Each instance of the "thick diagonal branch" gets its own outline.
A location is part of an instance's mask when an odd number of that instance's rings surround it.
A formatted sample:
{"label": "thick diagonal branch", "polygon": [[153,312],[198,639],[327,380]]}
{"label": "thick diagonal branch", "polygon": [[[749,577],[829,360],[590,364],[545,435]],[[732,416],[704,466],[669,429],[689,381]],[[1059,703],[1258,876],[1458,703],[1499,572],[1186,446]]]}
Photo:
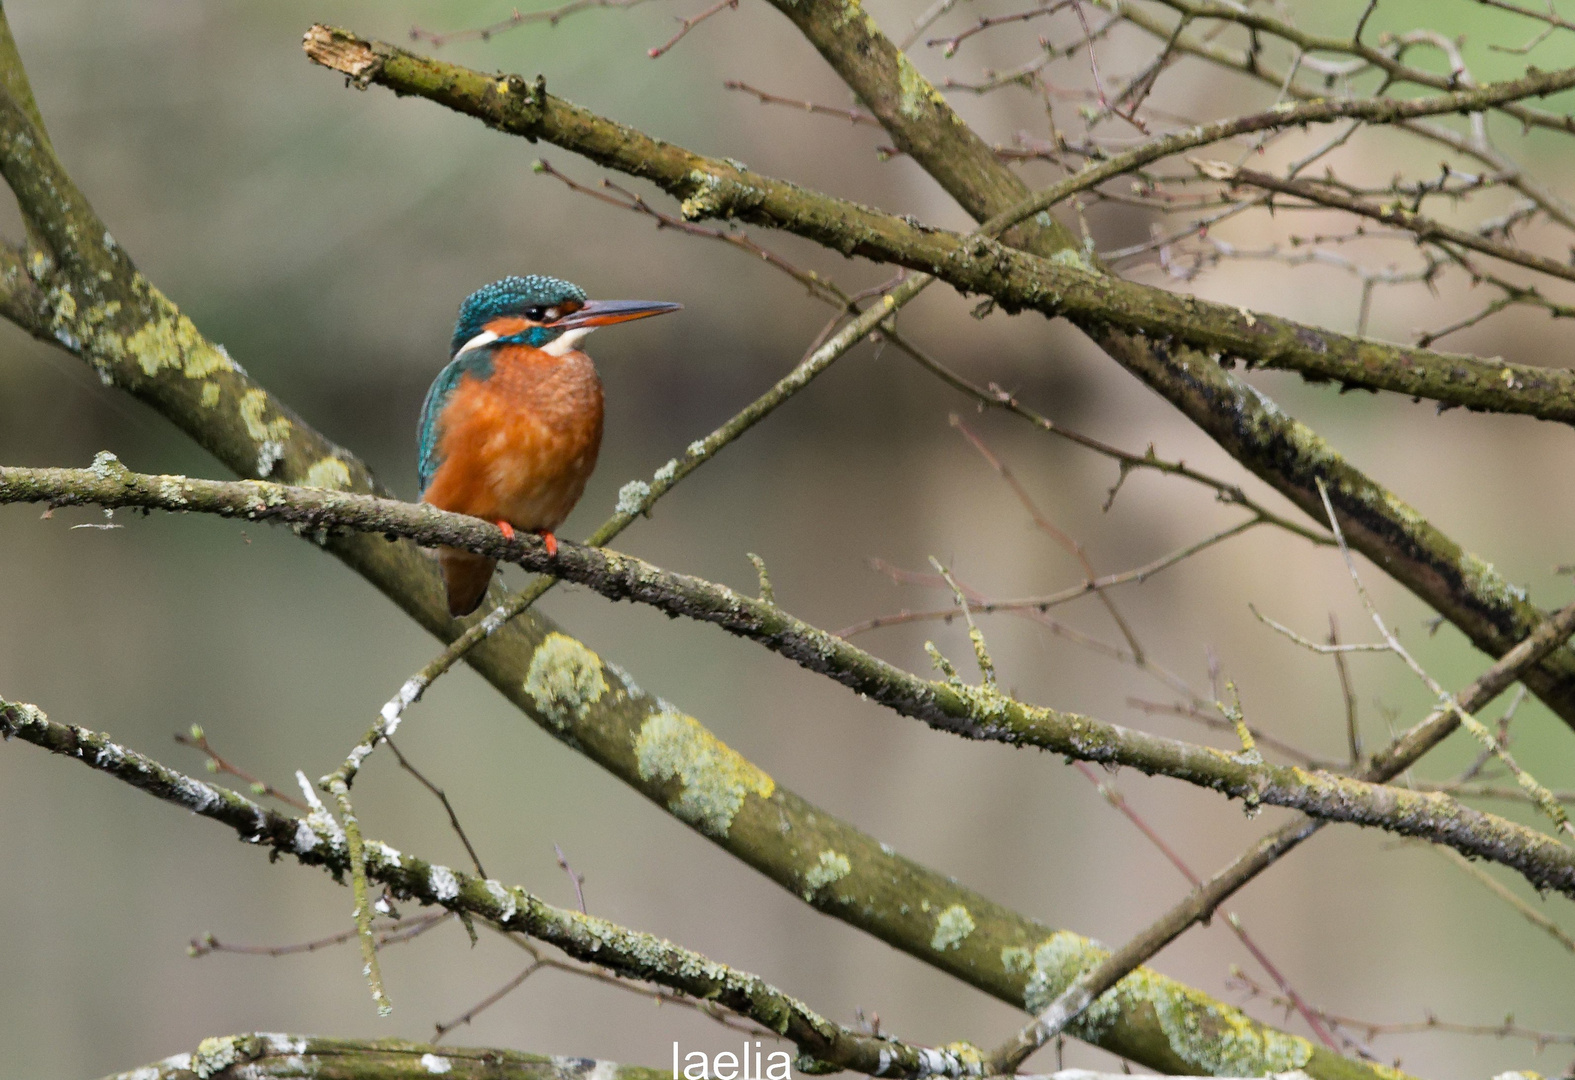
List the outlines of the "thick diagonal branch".
{"label": "thick diagonal branch", "polygon": [[[926,226],[849,201],[816,193],[718,159],[706,158],[600,117],[515,76],[500,79],[319,25],[306,35],[308,56],[353,78],[424,96],[516,135],[553,142],[610,167],[649,179],[682,202],[686,218],[731,217],[797,233],[838,250],[930,273],[963,291],[989,295],[1010,310],[1033,309],[1087,326],[1102,325],[1179,344],[1253,365],[1297,370],[1311,378],[1432,398],[1456,405],[1575,423],[1575,372],[1486,361],[1362,339],[1105,275],[1077,257],[1051,260],[985,239]],[[986,218],[1027,218],[1073,191],[1160,157],[1240,133],[1370,112],[1375,122],[1408,115],[1431,115],[1460,109],[1460,92],[1420,101],[1344,100],[1304,104],[1155,139],[1150,147],[1095,166],[1035,199],[1021,185],[1019,197],[992,209]],[[1575,68],[1482,89],[1512,95],[1575,85]]]}
{"label": "thick diagonal branch", "polygon": [[[1009,1073],[1049,1038],[1054,1036],[1133,971],[1192,926],[1209,918],[1230,896],[1329,822],[1305,815],[1269,833],[1120,948],[1099,958],[1051,1002],[1044,1013],[991,1055],[986,1065],[991,1072]],[[1439,708],[1372,757],[1357,777],[1372,782],[1385,782],[1400,774],[1460,726],[1460,712],[1478,712],[1510,687],[1532,664],[1575,633],[1575,603],[1567,605],[1455,695],[1454,701]]]}
{"label": "thick diagonal branch", "polygon": [[359,1040],[273,1033],[253,1033],[204,1039],[193,1049],[103,1080],[201,1080],[216,1076],[245,1076],[254,1080],[429,1080],[436,1075],[448,1080],[670,1080],[671,1071],[590,1059],[532,1054],[510,1049],[437,1046],[396,1039]]}
{"label": "thick diagonal branch", "polygon": [[[1077,972],[1067,960],[1090,945],[1086,938],[1042,924],[904,856],[786,788],[719,740],[699,721],[630,683],[620,671],[536,612],[528,612],[492,635],[465,660],[533,722],[806,903],[1014,1006],[1034,1010]],[[302,422],[164,301],[139,324],[113,334],[106,347],[90,350],[68,331],[75,318],[55,293],[47,294],[29,279],[26,259],[0,250],[0,312],[24,328],[96,364],[104,380],[135,392],[236,473],[342,490],[373,491],[378,485],[360,462]],[[1251,1019],[1238,1010],[1158,973],[1149,972],[1118,1023],[1087,1035],[1094,1043],[1143,1065],[1171,1073],[1200,1073],[1221,1067],[1217,1041],[1194,1036],[1225,1023],[1232,1033],[1227,1067],[1245,1076],[1302,1067],[1316,1080],[1373,1080],[1377,1072]],[[462,630],[449,618],[434,567],[409,544],[392,544],[365,534],[313,537],[436,637],[449,642]],[[18,58],[6,53],[0,60],[7,86],[27,85]],[[58,318],[69,333],[53,333]]]}
{"label": "thick diagonal branch", "polygon": [[[916,264],[961,288],[1001,295],[1016,304],[1082,315],[1091,334],[1115,359],[1181,410],[1239,461],[1315,518],[1322,520],[1315,480],[1326,482],[1352,545],[1442,614],[1488,654],[1499,656],[1536,627],[1545,615],[1486,561],[1462,548],[1420,513],[1342,458],[1331,446],[1209,355],[1174,338],[1173,330],[1209,308],[1162,292],[1163,327],[1149,321],[1151,292],[1099,273],[1068,251],[1049,261],[980,238],[965,249],[957,235],[925,230],[902,219],[684,150],[566,102],[516,76],[499,78],[316,26],[306,39],[312,57],[358,80],[428,97],[507,132],[552,142],[612,168],[648,179],[683,200],[686,214],[737,218],[798,233],[837,250]],[[779,4],[898,138],[909,138],[913,154],[980,221],[1011,210],[1029,197],[1028,189],[988,151],[968,164],[976,138],[868,18],[848,20],[831,0]],[[1560,402],[1559,411],[1575,409],[1575,376],[1537,368],[1481,363],[1389,367],[1393,347],[1360,341],[1328,376],[1368,386],[1369,348],[1381,351],[1373,369],[1401,378],[1424,397],[1463,391]],[[1202,320],[1233,339],[1221,349],[1249,348],[1256,362],[1267,362],[1276,349],[1260,347],[1271,339],[1323,364],[1335,358],[1327,333],[1277,321],[1230,309]],[[1575,651],[1557,650],[1525,676],[1525,683],[1575,727]],[[1054,250],[1054,229],[1031,238],[1046,254]],[[1116,329],[1118,307],[1138,330]],[[889,87],[902,85],[912,92],[893,98]],[[996,179],[969,186],[969,176]]]}
{"label": "thick diagonal branch", "polygon": [[425,547],[446,546],[471,550],[584,585],[610,599],[636,601],[675,615],[712,623],[762,645],[893,710],[964,738],[1035,746],[1082,760],[1127,766],[1216,790],[1251,805],[1268,804],[1298,809],[1321,819],[1352,823],[1425,839],[1515,868],[1539,889],[1551,887],[1575,899],[1575,853],[1554,839],[1503,818],[1467,807],[1447,794],[1388,787],[1154,735],[1077,714],[1022,703],[989,686],[969,686],[956,679],[933,681],[911,674],[793,616],[771,602],[748,597],[702,579],[664,570],[631,556],[561,541],[554,557],[535,536],[509,539],[492,524],[421,504],[257,482],[228,482],[132,473],[106,454],[89,470],[0,468],[0,502],[46,501],[54,505],[134,506],[180,512],[200,512],[321,529],[342,527],[415,540]]}
{"label": "thick diagonal branch", "polygon": [[[916,1078],[934,1074],[961,1076],[976,1070],[977,1057],[921,1048],[887,1037],[864,1035],[830,1021],[757,976],[723,965],[665,939],[545,902],[528,891],[422,860],[377,841],[365,841],[366,873],[399,897],[484,919],[503,930],[519,932],[552,945],[575,958],[627,977],[667,987],[696,999],[713,1002],[762,1024],[793,1042],[810,1059],[872,1075]],[[350,861],[343,831],[320,811],[302,819],[269,810],[234,792],[196,780],[117,743],[101,733],[52,721],[35,706],[0,701],[0,737],[20,739],[105,772],[150,794],[232,828],[243,841],[342,876]]]}

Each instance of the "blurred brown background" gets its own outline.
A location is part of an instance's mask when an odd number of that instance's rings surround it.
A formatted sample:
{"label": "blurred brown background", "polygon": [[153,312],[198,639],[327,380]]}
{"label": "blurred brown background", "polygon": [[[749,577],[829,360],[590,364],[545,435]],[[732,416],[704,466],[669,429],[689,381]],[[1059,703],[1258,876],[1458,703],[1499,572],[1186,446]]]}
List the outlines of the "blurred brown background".
{"label": "blurred brown background", "polygon": [[[599,175],[581,161],[380,90],[357,94],[302,58],[300,32],[322,18],[397,42],[415,22],[445,31],[507,17],[508,4],[13,1],[6,6],[59,154],[139,266],[257,377],[406,496],[414,496],[414,419],[466,292],[507,272],[551,272],[600,296],[681,300],[684,314],[593,338],[610,405],[602,464],[565,535],[582,536],[610,512],[617,492],[738,409],[793,364],[828,312],[768,266],[580,197],[528,167],[538,154],[585,183]],[[282,959],[184,955],[191,937],[280,945],[347,927],[350,896],[319,871],[272,865],[219,829],[31,747],[0,750],[0,1078],[97,1076],[193,1047],[204,1036],[248,1030],[423,1038],[517,972],[522,954],[490,937],[473,950],[457,926],[383,954],[394,1018],[377,1021],[351,950]],[[329,769],[435,644],[351,574],[286,532],[213,520],[126,517],[120,530],[70,529],[100,514],[0,508],[0,692],[199,773],[203,762],[170,738],[198,721],[223,754],[277,783]],[[1186,892],[1183,879],[1060,758],[964,743],[893,716],[724,633],[560,588],[543,609],[795,789],[909,854],[1049,924],[1119,943]],[[930,554],[997,596],[1050,591],[1081,579],[946,420],[968,404],[900,355],[864,347],[668,498],[618,545],[664,565],[751,588],[750,550],[766,558],[780,603],[827,629],[946,596],[890,584],[866,560],[923,568]],[[805,907],[545,735],[463,670],[442,681],[406,720],[401,747],[451,794],[492,875],[572,904],[553,841],[585,876],[591,910],[757,972],[843,1022],[860,1006],[904,1038],[994,1044],[1020,1024],[1021,1015]],[[1575,960],[1432,851],[1347,827],[1325,832],[1230,905],[1303,995],[1332,1011],[1365,1018],[1572,1026]],[[545,76],[554,92],[692,148],[952,228],[965,218],[910,161],[878,159],[884,134],[726,92],[724,78],[842,106],[848,94],[784,20],[757,2],[709,20],[659,62],[645,57],[689,8],[662,0],[444,48],[454,61]],[[1254,374],[1251,380],[1547,607],[1569,599],[1570,432],[1521,418],[1488,418]],[[1332,758],[1345,748],[1336,673],[1255,622],[1247,602],[1314,636],[1334,610],[1351,639],[1371,637],[1337,554],[1261,529],[1115,597],[1155,660],[1202,687],[1212,646],[1257,725]],[[972,303],[936,287],[903,316],[907,332],[975,380],[1000,382],[1061,423],[1240,479],[1245,475],[1170,409],[1068,329],[1034,316],[969,318]],[[0,329],[0,461],[81,466],[107,448],[136,470],[224,474],[154,413],[99,385],[79,361]],[[1235,519],[1198,487],[1136,474],[1102,514],[1115,466],[992,414],[972,421],[1104,573],[1137,565]],[[449,1041],[665,1065],[672,1040],[720,1050],[739,1040],[694,1014],[545,972]],[[1128,696],[1173,700],[1162,686],[1023,620],[985,623],[1004,682],[1028,699],[1223,746],[1225,737],[1132,709]],[[1180,784],[1121,773],[1117,784],[1204,874],[1275,821]],[[1349,330],[1360,289],[1338,270],[1243,263],[1202,278],[1198,292]],[[357,788],[368,834],[436,860],[465,862],[436,804],[381,754]],[[1422,1077],[1472,1077],[1524,1066],[1559,1074],[1571,1049],[1435,1034],[1375,1044]],[[1524,64],[1484,46],[1521,43],[1535,29],[1475,4],[1384,3],[1372,30],[1429,25],[1467,40],[1480,79]],[[1438,678],[1457,687],[1486,663],[1450,628],[1429,637],[1424,608],[1363,563],[1383,610]],[[1420,716],[1428,696],[1392,657],[1353,660],[1368,744]],[[1219,925],[1188,934],[1156,966],[1233,1002],[1232,965],[1266,980]],[[1543,317],[1509,314],[1443,346],[1562,365],[1569,338]],[[1372,331],[1402,340],[1486,300],[1450,286],[1379,292]],[[1186,64],[1159,84],[1164,108],[1202,118],[1267,104],[1268,92]],[[927,73],[967,78],[1024,60],[1060,21],[972,39],[953,61],[914,47]],[[1571,732],[1533,701],[1516,720],[1516,754],[1548,785],[1575,785]],[[1034,98],[1015,89],[958,104],[992,141],[1045,130]],[[1368,138],[1339,160],[1356,177],[1433,169],[1437,148]],[[918,671],[929,635],[963,666],[968,646],[955,625],[879,630],[861,643]],[[787,237],[755,237],[853,289],[885,276]],[[1097,209],[1090,222],[1103,249],[1148,236],[1142,212]],[[1241,221],[1219,234],[1250,246],[1316,227],[1287,215]],[[1313,28],[1350,31],[1363,3],[1286,3]],[[1123,33],[1100,52],[1107,78],[1136,71],[1155,44]],[[1567,145],[1506,143],[1549,179],[1569,176]],[[870,12],[896,37],[927,4],[882,0]],[[1096,601],[1061,610],[1069,625],[1117,640]],[[1417,773],[1440,778],[1473,756],[1460,735]],[[1546,68],[1573,62],[1557,39],[1530,58]],[[1100,1052],[1069,1043],[1068,1064],[1108,1063]],[[960,8],[948,27],[1012,6]],[[1087,65],[1066,63],[1055,78],[1085,85]],[[1574,929],[1567,900],[1541,906]]]}

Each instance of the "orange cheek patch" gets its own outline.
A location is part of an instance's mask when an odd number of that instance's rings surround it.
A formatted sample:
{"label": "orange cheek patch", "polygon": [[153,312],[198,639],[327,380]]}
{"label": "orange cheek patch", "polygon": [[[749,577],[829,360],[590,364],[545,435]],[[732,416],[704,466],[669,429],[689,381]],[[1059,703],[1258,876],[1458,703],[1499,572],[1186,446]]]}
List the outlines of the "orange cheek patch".
{"label": "orange cheek patch", "polygon": [[505,316],[491,320],[485,325],[485,329],[495,334],[500,338],[508,337],[522,332],[529,328],[532,324],[523,318],[516,316]]}

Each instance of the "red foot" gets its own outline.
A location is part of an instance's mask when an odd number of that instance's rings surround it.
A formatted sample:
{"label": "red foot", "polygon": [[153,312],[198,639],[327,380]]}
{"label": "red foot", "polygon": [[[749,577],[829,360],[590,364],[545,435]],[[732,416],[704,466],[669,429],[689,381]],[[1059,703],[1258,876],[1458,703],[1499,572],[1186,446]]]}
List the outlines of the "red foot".
{"label": "red foot", "polygon": [[503,534],[506,540],[513,541],[516,536],[515,530],[509,522],[502,520],[498,520],[495,524]]}
{"label": "red foot", "polygon": [[541,538],[547,553],[550,558],[555,558],[558,552],[558,544],[554,533],[550,530],[537,530],[538,534]]}

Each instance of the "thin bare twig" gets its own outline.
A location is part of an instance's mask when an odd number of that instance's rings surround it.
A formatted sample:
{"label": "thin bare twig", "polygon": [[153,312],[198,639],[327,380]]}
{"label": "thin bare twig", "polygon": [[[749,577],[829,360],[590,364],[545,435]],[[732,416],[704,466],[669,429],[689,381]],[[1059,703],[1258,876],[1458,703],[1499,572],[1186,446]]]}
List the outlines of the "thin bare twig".
{"label": "thin bare twig", "polygon": [[659,58],[675,46],[697,25],[726,9],[737,9],[738,0],[720,0],[716,4],[693,16],[679,18],[680,28],[666,43],[648,50],[648,56],[653,59]]}
{"label": "thin bare twig", "polygon": [[[1130,804],[1111,779],[1100,778],[1086,762],[1073,762],[1078,771],[1094,785],[1104,799],[1130,821],[1196,889],[1204,883],[1164,838]],[[1223,915],[1225,922],[1238,939],[1291,1002],[1319,1039],[1332,1049],[1337,1049],[1336,1043],[1313,1010],[1309,1007],[1248,933],[1236,914],[1227,910]]]}
{"label": "thin bare twig", "polygon": [[[1557,1033],[1527,1028],[1516,1024],[1511,1016],[1496,1024],[1470,1024],[1440,1020],[1429,1011],[1422,1021],[1382,1023],[1337,1014],[1320,1009],[1317,1014],[1336,1030],[1345,1029],[1362,1032],[1369,1041],[1381,1036],[1435,1032],[1498,1038],[1517,1038],[1531,1041],[1538,1053],[1550,1045],[1575,1045],[1575,1033]],[[1266,990],[1238,971],[1233,974],[1233,980],[1253,996],[1269,996],[1272,1003],[1283,1007],[1287,1003],[1268,994]]]}
{"label": "thin bare twig", "polygon": [[[1332,653],[1345,707],[1346,730],[1351,770],[1359,768],[1362,758],[1362,746],[1357,713],[1357,701],[1344,653],[1338,650]],[[1340,645],[1338,624],[1334,612],[1329,612],[1329,645],[1336,646]]]}
{"label": "thin bare twig", "polygon": [[971,27],[955,35],[929,39],[925,43],[928,48],[943,47],[943,55],[948,58],[954,56],[962,42],[980,33],[1000,25],[1023,22],[1053,14],[1071,5],[1074,0],[1058,0],[1058,2],[1047,4],[1042,3],[1037,7],[1023,11],[1002,15],[982,17]]}
{"label": "thin bare twig", "polygon": [[560,845],[554,841],[553,846],[559,867],[566,873],[574,887],[579,908],[582,914],[588,914],[585,901],[583,889],[585,879],[584,875],[577,872],[570,865]]}
{"label": "thin bare twig", "polygon": [[[1094,579],[1052,594],[1008,600],[976,599],[971,607],[976,614],[1044,612],[1053,607],[1092,594],[1100,594],[1117,585],[1142,582],[1160,571],[1167,569],[1204,550],[1240,534],[1261,523],[1257,518],[1251,518],[1170,553],[1138,568]],[[928,621],[949,621],[956,613],[952,607],[895,613],[874,617],[841,629],[836,635],[844,639],[879,628]],[[1139,652],[1132,654],[1141,666],[1146,657]]]}
{"label": "thin bare twig", "polygon": [[178,744],[194,748],[208,756],[207,767],[211,773],[232,775],[246,783],[254,795],[273,798],[303,812],[309,809],[306,803],[284,793],[270,784],[261,780],[242,770],[220,755],[212,746],[200,725],[194,723],[187,734],[176,733],[173,738]]}
{"label": "thin bare twig", "polygon": [[394,754],[400,765],[440,801],[446,812],[453,830],[458,836],[470,857],[478,875],[483,878],[488,877],[474,847],[464,830],[450,801],[444,791],[436,786],[409,762],[389,736],[385,734],[383,740]]}
{"label": "thin bare twig", "polygon": [[[308,953],[344,944],[357,938],[358,930],[354,928],[310,941],[279,946],[239,945],[219,941],[211,932],[192,940],[188,948],[188,955],[195,958],[217,953],[225,953],[275,957]],[[408,921],[388,920],[373,924],[379,948],[408,941],[452,917],[452,913],[444,910],[430,912]]]}
{"label": "thin bare twig", "polygon": [[805,100],[794,99],[775,95],[738,80],[726,80],[723,85],[727,89],[747,93],[757,98],[761,104],[782,105],[813,114],[826,115],[848,120],[850,124],[871,126],[881,128],[879,120],[868,112],[851,107],[841,108],[819,104]]}
{"label": "thin bare twig", "polygon": [[596,8],[630,8],[647,0],[573,0],[558,7],[540,11],[522,13],[517,9],[507,18],[486,26],[443,33],[434,32],[415,25],[408,32],[412,41],[427,41],[435,48],[454,41],[474,40],[489,41],[493,36],[527,24],[543,22],[554,27],[564,18],[579,12]]}

